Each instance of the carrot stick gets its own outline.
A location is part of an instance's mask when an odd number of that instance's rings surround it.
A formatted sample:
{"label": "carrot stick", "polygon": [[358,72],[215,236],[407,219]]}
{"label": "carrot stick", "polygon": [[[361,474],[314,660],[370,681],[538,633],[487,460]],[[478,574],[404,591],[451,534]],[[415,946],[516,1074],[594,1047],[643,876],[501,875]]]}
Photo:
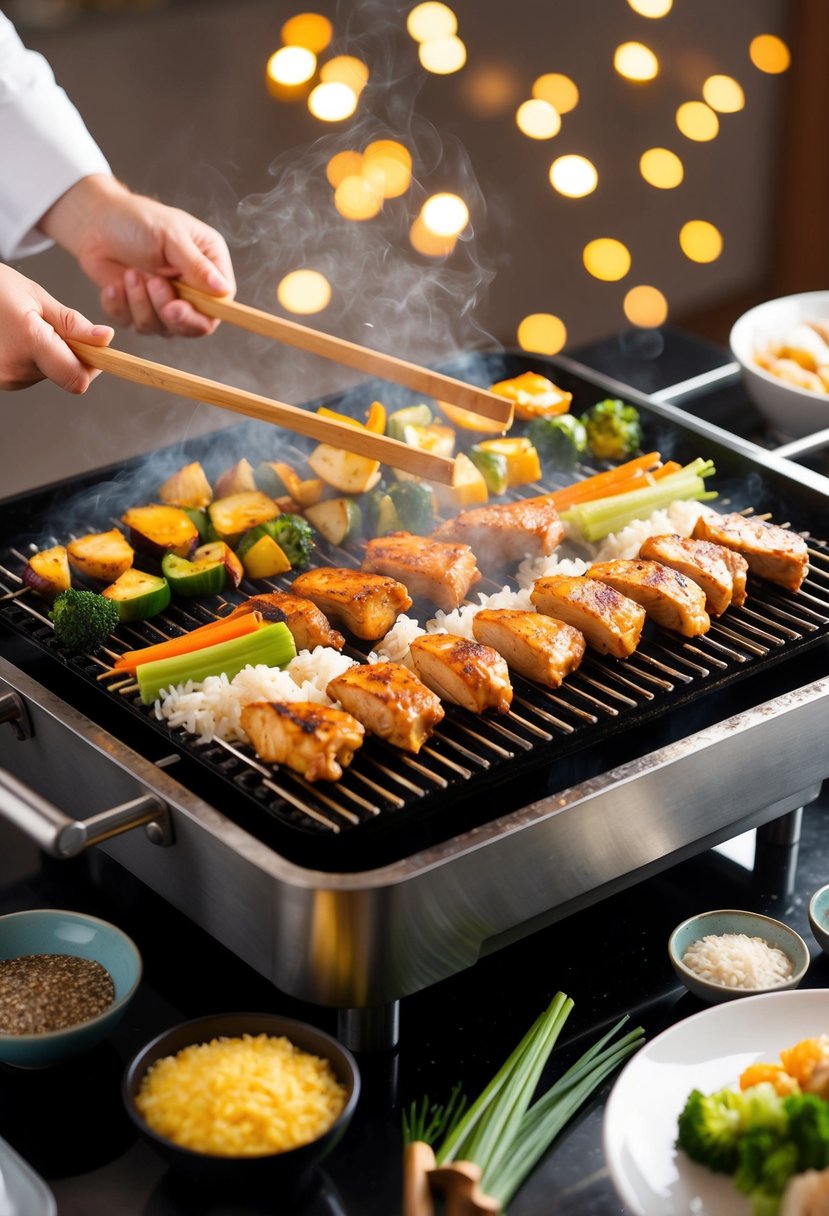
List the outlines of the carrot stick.
{"label": "carrot stick", "polygon": [[113,670],[120,672],[133,672],[141,665],[148,662],[182,655],[254,632],[264,623],[261,614],[254,612],[233,619],[213,622],[167,641],[124,653],[113,663]]}
{"label": "carrot stick", "polygon": [[[629,481],[635,476],[644,477],[645,473],[659,465],[661,455],[657,452],[651,452],[635,458],[613,469],[597,474],[548,495],[558,510],[562,510],[576,502],[610,495],[613,486],[621,482]],[[626,489],[632,488],[627,484]]]}

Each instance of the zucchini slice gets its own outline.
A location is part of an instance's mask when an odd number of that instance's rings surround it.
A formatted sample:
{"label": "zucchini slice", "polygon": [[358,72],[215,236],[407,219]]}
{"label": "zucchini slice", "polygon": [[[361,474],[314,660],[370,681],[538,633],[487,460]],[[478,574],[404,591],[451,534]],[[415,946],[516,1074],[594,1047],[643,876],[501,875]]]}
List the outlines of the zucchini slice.
{"label": "zucchini slice", "polygon": [[227,579],[225,563],[220,559],[204,559],[193,561],[168,553],[163,558],[161,568],[173,594],[184,597],[218,594],[224,589]]}
{"label": "zucchini slice", "polygon": [[149,618],[163,611],[168,607],[171,597],[170,587],[166,578],[153,575],[131,568],[123,573],[116,581],[103,590],[101,594],[114,602],[118,609],[120,623]]}
{"label": "zucchini slice", "polygon": [[194,555],[194,561],[219,561],[224,564],[228,583],[235,589],[239,586],[244,576],[244,570],[240,559],[224,541],[215,541],[199,546]]}

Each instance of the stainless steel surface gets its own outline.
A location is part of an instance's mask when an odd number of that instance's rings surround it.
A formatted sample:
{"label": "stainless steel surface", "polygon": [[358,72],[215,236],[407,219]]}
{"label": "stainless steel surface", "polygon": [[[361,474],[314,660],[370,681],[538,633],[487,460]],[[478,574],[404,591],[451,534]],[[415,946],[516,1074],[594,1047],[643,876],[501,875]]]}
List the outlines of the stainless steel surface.
{"label": "stainless steel surface", "polygon": [[814,433],[786,443],[776,449],[776,454],[789,459],[818,452],[829,446],[829,427]]}
{"label": "stainless steel surface", "polygon": [[716,368],[665,387],[652,393],[649,398],[650,402],[658,402],[678,405],[706,393],[713,387],[720,387],[739,379],[741,370],[739,362],[728,362]]}
{"label": "stainless steel surface", "polygon": [[[153,792],[169,806],[176,836],[172,848],[157,850],[140,834],[108,841],[101,848],[288,993],[316,1003],[352,1010],[381,1006],[473,965],[477,958],[698,851],[813,801],[829,768],[829,753],[814,744],[829,732],[829,676],[733,716],[638,759],[387,866],[358,873],[333,873],[296,866],[251,836],[173,779],[6,662],[0,659],[0,692],[16,690],[26,702],[36,736],[22,744],[0,738],[0,764],[52,797],[57,787],[68,814],[88,813],[91,798],[103,803],[135,797],[137,788]],[[66,772],[84,773],[84,781],[66,783]]]}

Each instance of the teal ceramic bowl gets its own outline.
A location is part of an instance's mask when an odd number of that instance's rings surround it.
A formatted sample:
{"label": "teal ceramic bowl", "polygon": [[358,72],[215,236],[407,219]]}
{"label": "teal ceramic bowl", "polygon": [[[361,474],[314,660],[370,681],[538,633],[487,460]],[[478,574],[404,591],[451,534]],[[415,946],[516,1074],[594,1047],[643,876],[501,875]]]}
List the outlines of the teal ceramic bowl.
{"label": "teal ceramic bowl", "polygon": [[811,897],[808,908],[808,918],[813,935],[824,953],[829,954],[829,885],[825,885],[817,890]]}
{"label": "teal ceramic bowl", "polygon": [[[741,997],[797,988],[806,974],[810,961],[810,950],[802,937],[784,923],[764,915],[743,910],[721,909],[698,914],[682,922],[672,933],[668,945],[670,961],[678,977],[692,994],[708,1003],[717,1003]],[[681,961],[690,946],[708,935],[720,936],[724,934],[744,934],[751,938],[758,937],[782,951],[790,960],[793,969],[790,977],[782,982],[769,987],[735,987],[700,976]]]}
{"label": "teal ceramic bowl", "polygon": [[64,954],[97,961],[110,973],[115,989],[115,1000],[104,1012],[82,1023],[57,1031],[21,1035],[0,1033],[0,1062],[24,1068],[42,1068],[52,1066],[89,1049],[105,1038],[116,1026],[138,986],[142,972],[141,956],[133,941],[115,925],[95,917],[67,910],[37,909],[0,916],[0,961],[32,954]]}

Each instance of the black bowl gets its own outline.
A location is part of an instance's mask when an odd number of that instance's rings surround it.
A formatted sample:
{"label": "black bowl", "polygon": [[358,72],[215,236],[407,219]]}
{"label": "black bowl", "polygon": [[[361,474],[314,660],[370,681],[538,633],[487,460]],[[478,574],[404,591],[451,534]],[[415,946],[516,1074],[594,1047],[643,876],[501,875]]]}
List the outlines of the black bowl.
{"label": "black bowl", "polygon": [[[249,1190],[276,1186],[283,1192],[294,1192],[307,1182],[314,1169],[335,1147],[346,1130],[358,1102],[360,1091],[360,1076],[355,1058],[335,1038],[309,1024],[276,1015],[242,1012],[201,1017],[175,1026],[161,1033],[139,1050],[128,1064],[122,1083],[122,1094],[127,1112],[138,1129],[172,1168],[207,1186],[233,1187]],[[136,1109],[135,1100],[144,1075],[158,1059],[175,1054],[187,1046],[207,1042],[216,1037],[236,1037],[244,1034],[263,1035],[284,1036],[299,1048],[329,1061],[338,1080],[347,1090],[347,1099],[343,1110],[333,1125],[314,1141],[283,1152],[249,1157],[228,1157],[197,1152],[178,1145],[152,1130]]]}

